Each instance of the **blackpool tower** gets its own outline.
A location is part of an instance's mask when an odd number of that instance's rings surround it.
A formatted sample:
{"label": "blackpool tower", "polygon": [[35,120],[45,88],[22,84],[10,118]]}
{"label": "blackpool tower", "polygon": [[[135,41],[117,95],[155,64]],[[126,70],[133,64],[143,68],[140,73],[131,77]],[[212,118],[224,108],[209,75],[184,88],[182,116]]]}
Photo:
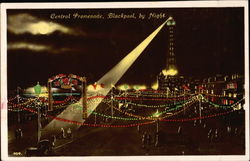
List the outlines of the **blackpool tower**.
{"label": "blackpool tower", "polygon": [[175,51],[174,53],[175,49],[174,42],[175,44],[174,30],[176,23],[174,19],[172,18],[174,17],[169,17],[169,19],[167,23],[166,24],[168,28],[168,40],[169,40],[168,44],[168,48],[166,64],[166,70],[163,70],[163,74],[166,75],[168,75],[173,76],[178,74],[178,72],[176,64]]}

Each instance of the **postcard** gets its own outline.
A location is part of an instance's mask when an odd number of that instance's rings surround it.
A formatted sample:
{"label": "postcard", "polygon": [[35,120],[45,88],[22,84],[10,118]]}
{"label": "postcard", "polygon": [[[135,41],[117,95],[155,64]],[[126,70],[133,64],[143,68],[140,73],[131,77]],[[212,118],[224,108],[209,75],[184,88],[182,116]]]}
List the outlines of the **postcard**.
{"label": "postcard", "polygon": [[170,2],[135,2],[69,3],[1,3],[1,147],[2,160],[161,160],[249,160],[249,94],[248,7],[246,1],[210,1],[204,2],[190,1]]}

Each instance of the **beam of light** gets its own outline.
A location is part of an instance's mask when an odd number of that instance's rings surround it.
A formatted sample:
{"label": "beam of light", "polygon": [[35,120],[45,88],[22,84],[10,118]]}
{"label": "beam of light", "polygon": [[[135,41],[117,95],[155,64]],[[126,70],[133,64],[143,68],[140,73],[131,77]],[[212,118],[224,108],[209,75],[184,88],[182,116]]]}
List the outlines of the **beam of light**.
{"label": "beam of light", "polygon": [[[112,87],[112,86],[116,84],[129,68],[135,61],[144,50],[159,32],[161,30],[168,20],[167,20],[154,31],[144,40],[134,49],[127,55],[116,65],[113,68],[97,81],[97,84],[103,84],[106,86],[98,91],[98,94],[105,96],[108,94]],[[60,114],[56,117],[64,118],[70,120],[83,122],[86,121],[82,119],[82,111],[80,111],[74,114],[71,114],[72,110],[74,110],[74,106],[72,105],[68,107]],[[49,132],[47,131],[55,131],[60,132],[60,128],[66,128],[71,127],[69,124],[61,122],[57,120],[53,120],[42,130],[45,131],[44,134],[48,134]],[[88,112],[90,111],[94,111],[101,102],[102,102],[103,98],[99,98],[101,99],[97,99],[97,101],[87,104],[88,110],[87,116],[91,115],[92,112]],[[91,94],[88,91],[87,95]],[[76,126],[78,125],[73,125]]]}
{"label": "beam of light", "polygon": [[[143,41],[134,49],[127,55],[116,65],[100,79],[96,82],[100,84],[105,84],[105,88],[104,88],[99,91],[102,95],[106,96],[111,89],[112,88],[112,84],[115,85],[130,67],[140,55],[149,44],[159,32],[161,30],[168,20],[167,20],[161,25],[153,32]],[[99,99],[99,101],[97,101],[90,106],[90,111],[92,111],[101,103],[102,99]],[[88,113],[88,117],[90,114],[92,113]]]}

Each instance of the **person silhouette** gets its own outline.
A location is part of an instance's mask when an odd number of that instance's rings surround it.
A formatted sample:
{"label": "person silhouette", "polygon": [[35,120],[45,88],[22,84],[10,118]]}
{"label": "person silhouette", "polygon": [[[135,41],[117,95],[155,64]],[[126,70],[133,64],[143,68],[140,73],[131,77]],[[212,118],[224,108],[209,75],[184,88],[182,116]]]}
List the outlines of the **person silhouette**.
{"label": "person silhouette", "polygon": [[61,128],[61,132],[60,135],[61,133],[61,138],[65,138],[65,133],[64,128]]}
{"label": "person silhouette", "polygon": [[68,128],[67,132],[67,136],[68,138],[72,138],[72,132],[70,128]]}

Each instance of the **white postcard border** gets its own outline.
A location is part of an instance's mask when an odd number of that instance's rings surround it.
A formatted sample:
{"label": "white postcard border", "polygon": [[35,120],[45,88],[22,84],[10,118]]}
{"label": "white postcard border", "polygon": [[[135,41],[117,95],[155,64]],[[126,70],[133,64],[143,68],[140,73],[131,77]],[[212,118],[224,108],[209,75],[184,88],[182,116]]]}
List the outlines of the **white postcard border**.
{"label": "white postcard border", "polygon": [[[248,5],[247,1],[240,1],[234,0],[236,1],[180,1],[172,2],[174,1],[164,2],[99,2],[91,3],[93,2],[85,3],[5,3],[1,4],[1,150],[2,160],[16,160],[14,161],[23,160],[64,160],[86,160],[90,161],[99,160],[106,160],[111,161],[118,160],[122,161],[127,160],[142,160],[146,161],[157,160],[192,160],[198,161],[202,160],[206,161],[217,160],[249,160],[249,90],[249,39],[248,35],[249,31],[248,16]],[[8,157],[7,149],[8,145],[7,124],[7,60],[7,19],[6,10],[9,9],[77,9],[97,9],[128,8],[195,8],[198,7],[204,8],[213,7],[244,7],[245,25],[245,34],[244,32],[245,38],[245,108],[246,112],[245,123],[245,129],[246,127],[245,135],[246,155],[225,155],[211,156],[207,155],[191,156],[148,156],[144,157],[130,156],[104,157],[36,157],[23,157],[19,158],[15,157]]]}

